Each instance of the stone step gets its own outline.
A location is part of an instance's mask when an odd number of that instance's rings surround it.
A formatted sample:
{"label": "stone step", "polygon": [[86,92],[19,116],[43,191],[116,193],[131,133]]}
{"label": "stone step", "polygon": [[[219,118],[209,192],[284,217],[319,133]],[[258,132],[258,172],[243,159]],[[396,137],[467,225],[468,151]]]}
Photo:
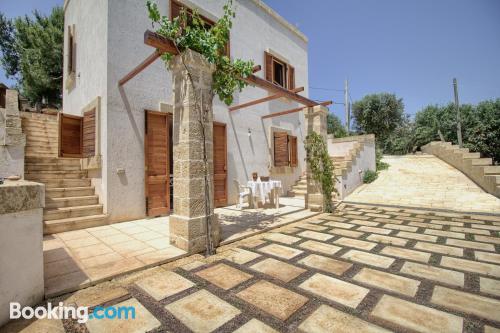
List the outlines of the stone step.
{"label": "stone step", "polygon": [[73,197],[59,198],[46,198],[46,208],[49,209],[64,207],[86,206],[98,204],[98,195],[92,195],[90,196]]}
{"label": "stone step", "polygon": [[57,157],[57,148],[52,148],[48,147],[48,148],[35,147],[31,147],[27,146],[26,148],[25,146],[25,154],[28,155],[35,156],[39,154],[56,154]]}
{"label": "stone step", "polygon": [[483,170],[484,174],[493,175],[500,175],[500,166],[493,166],[489,165],[491,166],[483,166]]}
{"label": "stone step", "polygon": [[292,185],[292,190],[303,190],[307,189],[307,184],[297,184],[293,186]]}
{"label": "stone step", "polygon": [[27,151],[29,152],[25,152],[25,157],[41,157],[54,158],[58,156],[58,155],[59,154],[50,152],[51,153],[45,152],[37,152]]}
{"label": "stone step", "polygon": [[87,196],[91,196],[95,194],[94,187],[70,187],[66,188],[52,188],[46,189],[46,198],[51,198],[51,199],[55,198],[74,197]]}
{"label": "stone step", "polygon": [[71,231],[100,226],[107,224],[107,216],[103,214],[99,215],[92,215],[88,216],[46,221],[43,222],[44,225],[43,232],[45,235],[50,234]]}
{"label": "stone step", "polygon": [[34,151],[38,151],[42,152],[45,151],[52,152],[56,152],[58,151],[58,147],[57,143],[53,144],[46,145],[42,144],[34,143],[28,141],[26,144],[25,149],[26,150]]}
{"label": "stone step", "polygon": [[492,159],[490,158],[481,158],[477,159],[471,159],[471,164],[477,166],[487,166],[492,165]]}
{"label": "stone step", "polygon": [[59,165],[80,165],[80,159],[78,158],[62,158],[56,157],[56,158],[34,157],[27,157],[29,158],[25,158],[25,162],[28,163],[38,164],[55,163]]}
{"label": "stone step", "polygon": [[465,153],[462,155],[463,159],[476,159],[481,158],[481,154],[479,153]]}
{"label": "stone step", "polygon": [[68,164],[48,163],[25,163],[25,170],[26,172],[37,171],[80,171],[81,169],[80,164]]}
{"label": "stone step", "polygon": [[307,190],[292,190],[288,191],[289,196],[298,197],[305,197],[306,193],[307,195]]}
{"label": "stone step", "polygon": [[47,179],[42,181],[46,185],[46,189],[53,188],[57,188],[78,187],[86,187],[91,186],[91,180],[87,178],[84,178],[80,179]]}
{"label": "stone step", "polygon": [[54,179],[81,179],[86,177],[87,173],[84,171],[36,171],[32,172],[26,172],[24,177],[28,180],[33,180]]}
{"label": "stone step", "polygon": [[103,204],[94,204],[96,205],[91,205],[71,207],[63,207],[51,209],[45,209],[43,215],[43,220],[54,220],[61,219],[78,217],[102,214],[103,210]]}
{"label": "stone step", "polygon": [[27,145],[30,144],[36,144],[41,146],[48,145],[58,145],[58,140],[57,138],[53,138],[41,137],[43,136],[36,137],[28,135],[27,138]]}

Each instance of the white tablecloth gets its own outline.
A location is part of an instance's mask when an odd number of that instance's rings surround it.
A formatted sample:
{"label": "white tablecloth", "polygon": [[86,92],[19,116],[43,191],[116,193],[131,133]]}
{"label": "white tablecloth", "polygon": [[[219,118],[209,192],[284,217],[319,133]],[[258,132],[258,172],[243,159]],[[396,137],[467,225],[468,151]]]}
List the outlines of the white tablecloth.
{"label": "white tablecloth", "polygon": [[266,195],[267,197],[273,189],[276,189],[276,191],[280,191],[282,186],[281,181],[277,180],[262,181],[258,180],[259,181],[255,181],[251,180],[253,181],[248,181],[247,187],[248,185],[252,190],[253,196],[259,198],[261,202],[265,202]]}

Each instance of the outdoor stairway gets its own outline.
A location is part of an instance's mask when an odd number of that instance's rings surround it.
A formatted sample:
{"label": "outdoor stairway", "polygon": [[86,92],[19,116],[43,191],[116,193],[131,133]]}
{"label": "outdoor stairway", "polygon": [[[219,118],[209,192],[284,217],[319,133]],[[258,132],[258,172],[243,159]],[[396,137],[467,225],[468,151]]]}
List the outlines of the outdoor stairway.
{"label": "outdoor stairway", "polygon": [[25,164],[25,179],[45,184],[45,206],[43,214],[44,234],[49,234],[75,230],[107,224],[107,217],[103,212],[103,205],[99,203],[99,198],[96,194],[90,180],[87,176],[87,171],[81,169],[80,158],[58,158],[57,117],[50,115],[22,113],[22,119],[23,129],[27,137]]}
{"label": "outdoor stairway", "polygon": [[307,194],[307,179],[306,175],[302,175],[296,183],[296,184],[292,186],[292,189],[288,191],[288,196],[294,197],[305,198],[306,192]]}

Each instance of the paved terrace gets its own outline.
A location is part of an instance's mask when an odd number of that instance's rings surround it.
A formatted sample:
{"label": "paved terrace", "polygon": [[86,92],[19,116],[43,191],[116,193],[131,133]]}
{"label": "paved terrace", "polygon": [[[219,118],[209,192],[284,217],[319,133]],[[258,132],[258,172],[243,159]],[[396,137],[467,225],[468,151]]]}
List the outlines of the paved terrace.
{"label": "paved terrace", "polygon": [[405,156],[385,156],[384,161],[390,164],[389,170],[381,171],[377,180],[370,184],[361,186],[344,200],[350,202],[431,208],[469,212],[483,212],[500,214],[500,199],[484,191],[470,179],[458,170],[432,155],[407,155]]}
{"label": "paved terrace", "polygon": [[15,331],[24,326],[37,331],[50,327],[51,332],[112,332],[170,331],[175,332],[294,332],[298,330],[305,332],[500,332],[500,216],[450,213],[359,205],[342,206],[335,214],[323,214],[218,248],[218,255],[206,258],[196,255],[95,286],[61,298],[67,302],[90,306],[118,304],[135,306],[137,314],[136,320],[92,320],[84,325],[71,321],[13,322],[5,331]]}

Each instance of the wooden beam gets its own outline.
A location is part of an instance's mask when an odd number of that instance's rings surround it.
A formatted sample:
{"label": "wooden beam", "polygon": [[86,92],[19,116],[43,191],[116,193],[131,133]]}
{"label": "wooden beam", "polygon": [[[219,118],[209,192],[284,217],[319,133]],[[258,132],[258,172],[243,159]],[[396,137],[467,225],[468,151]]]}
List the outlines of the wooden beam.
{"label": "wooden beam", "polygon": [[255,73],[261,70],[261,65],[257,65],[253,67],[252,72]]}
{"label": "wooden beam", "polygon": [[[304,109],[306,107],[300,107],[296,108],[288,110],[275,113],[267,115],[261,117],[261,119],[265,119],[278,116],[284,115],[292,113],[298,112]],[[315,105],[320,105],[325,106],[329,105],[333,103],[333,101],[325,101]]]}
{"label": "wooden beam", "polygon": [[[228,108],[230,112],[235,111],[240,109],[258,104],[276,99],[283,97],[283,94],[279,93],[277,94],[269,95],[269,96],[259,99],[254,100],[249,102],[234,106]],[[291,91],[296,93],[300,92],[304,90],[304,87],[299,87],[297,88],[291,90]]]}
{"label": "wooden beam", "polygon": [[146,30],[144,34],[144,44],[151,46],[163,53],[169,53],[174,55],[178,55],[178,51],[174,43],[170,40],[156,33],[149,30]]}
{"label": "wooden beam", "polygon": [[156,50],[136,67],[122,78],[122,79],[119,80],[118,85],[121,86],[123,85],[134,77],[138,74],[152,63],[161,56],[161,53]]}

